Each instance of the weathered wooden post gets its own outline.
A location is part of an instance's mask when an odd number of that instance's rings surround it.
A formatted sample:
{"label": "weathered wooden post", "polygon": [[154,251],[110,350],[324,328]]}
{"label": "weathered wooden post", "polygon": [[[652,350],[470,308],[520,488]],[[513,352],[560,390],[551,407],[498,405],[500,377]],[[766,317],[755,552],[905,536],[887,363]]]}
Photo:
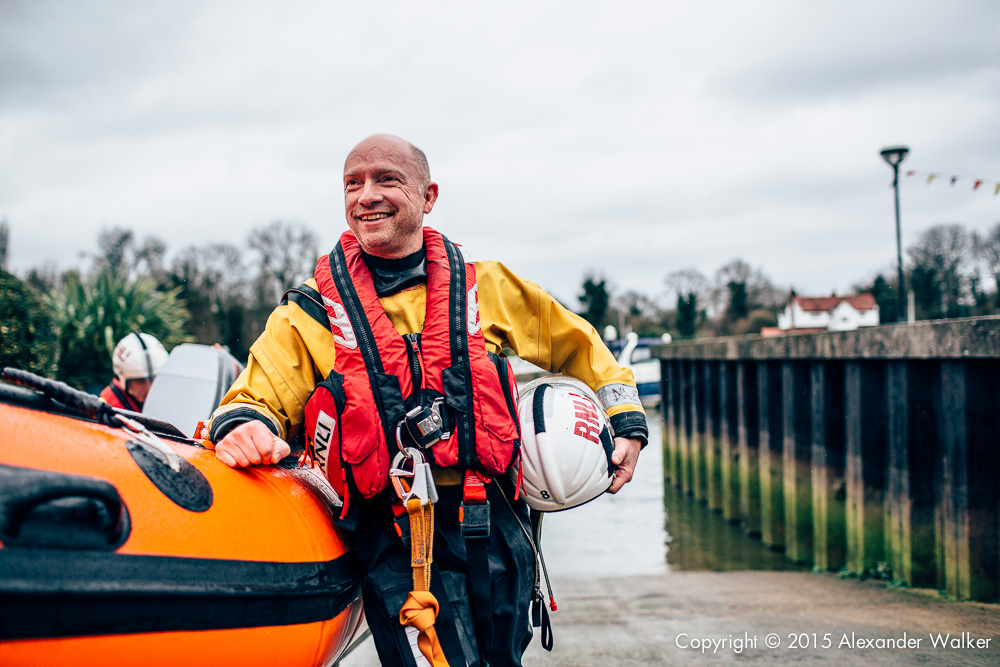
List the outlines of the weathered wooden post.
{"label": "weathered wooden post", "polygon": [[997,405],[997,399],[1000,395],[1000,364],[993,361],[982,360],[975,363],[966,363],[966,393],[968,428],[966,445],[968,513],[966,517],[969,571],[969,585],[964,597],[977,600],[997,600],[1000,596],[1000,490],[1000,458],[997,444],[1000,439],[1000,410]]}
{"label": "weathered wooden post", "polygon": [[941,487],[943,530],[940,541],[943,555],[944,585],[949,595],[967,600],[970,590],[968,515],[967,435],[965,415],[967,411],[965,369],[961,362],[948,360],[941,363],[941,385],[939,419],[939,437],[942,444],[942,474]]}
{"label": "weathered wooden post", "polygon": [[719,365],[719,437],[721,496],[720,500],[723,517],[729,521],[737,521],[739,517],[739,486],[738,463],[739,449],[738,438],[735,364],[723,360]]}
{"label": "weathered wooden post", "polygon": [[692,469],[692,493],[695,498],[702,501],[706,500],[706,477],[705,464],[706,460],[705,433],[705,395],[704,376],[701,370],[704,361],[696,359],[691,361],[689,366],[691,390],[691,428],[690,453]]}
{"label": "weathered wooden post", "polygon": [[886,495],[886,549],[894,580],[912,581],[910,477],[909,472],[909,447],[910,439],[909,424],[908,363],[903,361],[889,361],[887,365],[888,441],[888,479]]}
{"label": "weathered wooden post", "polygon": [[691,471],[689,454],[691,437],[691,415],[690,411],[691,395],[688,368],[690,362],[686,360],[679,360],[675,370],[678,390],[678,460],[680,488],[685,493],[691,493]]}
{"label": "weathered wooden post", "polygon": [[719,409],[718,368],[719,362],[713,361],[703,361],[702,366],[703,373],[704,419],[704,429],[702,438],[705,461],[705,474],[706,500],[709,508],[713,510],[721,510],[721,459],[719,445]]}
{"label": "weathered wooden post", "polygon": [[846,548],[844,456],[843,365],[838,361],[815,360],[810,363],[811,454],[812,470],[813,557],[815,568],[823,570],[839,570],[846,565]]}
{"label": "weathered wooden post", "polygon": [[861,574],[875,573],[885,561],[884,536],[884,505],[886,426],[882,367],[872,362],[849,361],[845,368],[845,419],[847,506],[847,566],[849,570]]}
{"label": "weathered wooden post", "polygon": [[674,485],[679,484],[678,471],[676,463],[677,459],[678,439],[678,413],[675,398],[677,394],[677,384],[674,375],[674,368],[678,362],[674,360],[661,359],[660,363],[661,371],[661,412],[663,423],[663,439],[664,443],[663,460],[665,478]]}
{"label": "weathered wooden post", "polygon": [[759,362],[757,366],[759,430],[758,450],[759,462],[761,518],[761,540],[767,545],[775,549],[783,548],[785,544],[782,434],[781,401],[781,376],[770,362]]}
{"label": "weathered wooden post", "polygon": [[786,553],[792,560],[801,563],[811,563],[813,555],[810,422],[811,412],[809,402],[808,367],[800,361],[786,361],[781,364],[783,494]]}
{"label": "weathered wooden post", "polygon": [[738,417],[739,485],[740,520],[745,531],[751,535],[760,535],[761,529],[760,514],[761,510],[759,474],[759,421],[757,363],[741,361],[736,364],[737,413]]}

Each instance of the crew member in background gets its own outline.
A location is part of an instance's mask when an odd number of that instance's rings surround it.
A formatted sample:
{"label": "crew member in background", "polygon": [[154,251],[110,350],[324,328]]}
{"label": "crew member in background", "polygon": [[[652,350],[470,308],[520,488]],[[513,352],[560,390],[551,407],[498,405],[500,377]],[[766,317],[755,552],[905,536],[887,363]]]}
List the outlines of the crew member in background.
{"label": "crew member in background", "polygon": [[112,407],[129,410],[135,412],[141,412],[153,380],[166,362],[168,354],[159,340],[150,334],[140,333],[132,333],[119,341],[112,354],[112,363],[115,376],[107,387],[100,393],[100,397]]}
{"label": "crew member in background", "polygon": [[[527,507],[513,496],[515,483],[501,469],[511,465],[517,445],[516,409],[505,400],[499,359],[486,355],[508,348],[537,366],[580,378],[598,393],[615,431],[613,494],[629,481],[648,430],[630,369],[621,369],[592,326],[557,303],[550,295],[495,261],[470,262],[463,251],[422,222],[439,196],[423,152],[399,137],[377,134],[359,143],[346,158],[344,177],[346,218],[350,229],[327,259],[322,257],[314,278],[287,292],[251,349],[247,366],[214,414],[209,431],[219,460],[232,467],[275,463],[291,453],[287,442],[308,428],[306,414],[319,423],[309,405],[321,395],[342,397],[319,412],[344,443],[338,453],[337,436],[321,457],[333,484],[344,486],[350,513],[340,523],[354,530],[354,544],[366,572],[362,588],[366,616],[382,665],[423,665],[414,628],[401,625],[400,611],[413,585],[409,548],[399,535],[388,463],[398,450],[395,435],[405,413],[428,407],[439,410],[447,436],[427,450],[439,496],[434,517],[434,547],[431,588],[441,607],[434,627],[450,665],[518,665],[531,637],[529,609],[535,573]],[[488,567],[474,571],[472,548],[459,516],[473,474],[493,466],[502,471],[486,477],[485,494],[489,501]],[[462,445],[474,433],[474,453]],[[478,589],[485,579],[487,605]]]}

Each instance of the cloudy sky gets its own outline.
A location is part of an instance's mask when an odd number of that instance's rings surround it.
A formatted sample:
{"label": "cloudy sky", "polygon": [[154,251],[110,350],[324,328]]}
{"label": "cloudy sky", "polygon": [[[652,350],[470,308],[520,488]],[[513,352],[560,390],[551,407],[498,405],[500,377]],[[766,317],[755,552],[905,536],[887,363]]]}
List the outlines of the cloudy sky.
{"label": "cloudy sky", "polygon": [[165,239],[171,251],[224,240],[243,245],[250,230],[276,219],[299,221],[314,229],[328,249],[345,228],[340,180],[344,156],[357,141],[374,132],[395,132],[426,151],[442,196],[427,222],[470,248],[476,257],[499,259],[571,303],[587,270],[602,274],[617,288],[658,295],[669,272],[693,267],[709,275],[736,256],[803,294],[837,292],[896,264],[891,170],[879,157],[881,147],[903,143],[911,148],[901,185],[904,248],[934,224],[956,222],[981,232],[1000,222],[1000,26],[1000,2],[864,1],[566,2],[131,2],[4,0],[0,4],[0,213],[11,225],[10,263],[15,272],[46,263],[79,266],[102,228],[118,225]]}

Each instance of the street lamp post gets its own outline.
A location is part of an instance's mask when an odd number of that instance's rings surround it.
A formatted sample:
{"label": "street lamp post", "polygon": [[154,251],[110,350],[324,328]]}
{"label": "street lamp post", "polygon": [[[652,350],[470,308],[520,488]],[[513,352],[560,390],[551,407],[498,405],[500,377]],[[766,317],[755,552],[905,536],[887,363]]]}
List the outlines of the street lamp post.
{"label": "street lamp post", "polygon": [[897,320],[906,322],[906,294],[902,260],[899,192],[899,166],[909,151],[909,147],[898,146],[883,149],[879,152],[886,162],[893,168],[894,174],[895,213],[897,245],[898,275],[897,300]]}

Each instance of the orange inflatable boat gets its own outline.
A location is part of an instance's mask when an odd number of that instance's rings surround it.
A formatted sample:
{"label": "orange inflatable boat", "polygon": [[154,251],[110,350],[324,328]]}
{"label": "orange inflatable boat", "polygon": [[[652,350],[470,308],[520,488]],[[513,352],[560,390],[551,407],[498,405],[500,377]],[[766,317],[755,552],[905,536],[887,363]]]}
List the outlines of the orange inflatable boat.
{"label": "orange inflatable boat", "polygon": [[167,423],[110,408],[92,396],[23,372],[4,369],[3,378],[29,387],[0,384],[0,665],[213,665],[332,665],[364,629],[360,600],[360,569],[348,541],[332,524],[341,502],[318,472],[294,464],[230,470],[205,449]]}

